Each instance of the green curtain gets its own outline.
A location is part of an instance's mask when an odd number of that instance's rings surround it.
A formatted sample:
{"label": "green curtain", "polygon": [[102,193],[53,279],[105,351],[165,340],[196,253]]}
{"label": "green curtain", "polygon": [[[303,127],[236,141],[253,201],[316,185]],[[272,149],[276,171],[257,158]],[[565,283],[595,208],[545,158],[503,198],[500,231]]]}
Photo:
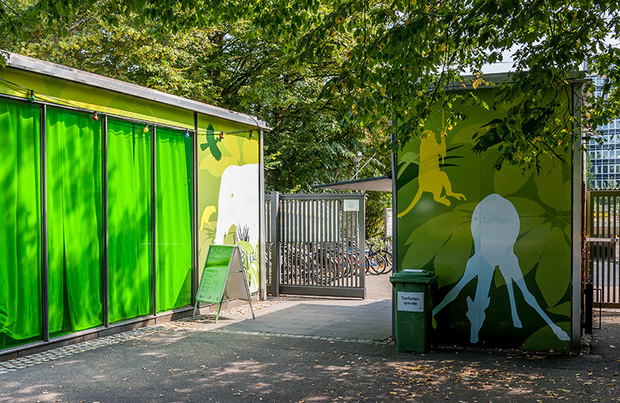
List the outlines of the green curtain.
{"label": "green curtain", "polygon": [[0,161],[0,215],[0,349],[40,339],[42,338],[41,314],[41,211],[40,184],[40,108],[31,104],[11,101],[2,99],[0,103],[0,147],[2,154]]}
{"label": "green curtain", "polygon": [[49,262],[49,311],[50,333],[51,337],[91,328],[102,324],[101,256],[102,224],[101,123],[94,120],[87,114],[53,108],[48,108],[46,125],[47,135],[46,150],[47,156],[48,238]]}
{"label": "green curtain", "polygon": [[151,290],[151,135],[143,131],[144,125],[111,119],[108,122],[108,250],[109,272],[109,322],[115,322],[152,313]]}
{"label": "green curtain", "polygon": [[192,197],[192,158],[191,139],[185,136],[184,132],[161,128],[157,128],[156,159],[156,190],[157,194],[156,213],[157,228],[156,232],[157,296],[157,310],[160,312],[191,304],[191,283],[192,247],[191,243]]}

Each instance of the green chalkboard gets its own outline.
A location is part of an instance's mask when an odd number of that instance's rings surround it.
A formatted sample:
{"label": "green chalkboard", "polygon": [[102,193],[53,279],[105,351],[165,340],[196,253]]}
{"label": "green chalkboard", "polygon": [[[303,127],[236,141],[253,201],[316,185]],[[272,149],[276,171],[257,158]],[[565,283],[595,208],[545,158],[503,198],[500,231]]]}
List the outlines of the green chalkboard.
{"label": "green chalkboard", "polygon": [[220,303],[225,289],[228,277],[230,263],[233,255],[234,246],[224,245],[211,245],[205,263],[196,299],[196,301],[208,303]]}

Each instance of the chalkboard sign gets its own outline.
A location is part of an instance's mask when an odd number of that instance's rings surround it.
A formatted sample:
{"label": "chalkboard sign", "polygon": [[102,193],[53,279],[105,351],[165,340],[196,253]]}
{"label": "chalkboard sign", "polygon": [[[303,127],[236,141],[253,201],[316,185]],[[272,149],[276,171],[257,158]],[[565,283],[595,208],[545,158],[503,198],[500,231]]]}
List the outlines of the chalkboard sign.
{"label": "chalkboard sign", "polygon": [[255,318],[252,306],[251,299],[240,248],[228,245],[211,245],[205,262],[201,279],[197,293],[194,311],[194,316],[199,302],[210,303],[218,303],[219,305],[215,321],[217,321],[221,308],[222,303],[225,297],[232,298],[243,299],[249,302],[253,318]]}
{"label": "chalkboard sign", "polygon": [[229,268],[234,250],[234,246],[224,245],[211,245],[209,249],[207,258],[204,267],[196,299],[198,301],[208,303],[220,303],[223,296],[229,272]]}

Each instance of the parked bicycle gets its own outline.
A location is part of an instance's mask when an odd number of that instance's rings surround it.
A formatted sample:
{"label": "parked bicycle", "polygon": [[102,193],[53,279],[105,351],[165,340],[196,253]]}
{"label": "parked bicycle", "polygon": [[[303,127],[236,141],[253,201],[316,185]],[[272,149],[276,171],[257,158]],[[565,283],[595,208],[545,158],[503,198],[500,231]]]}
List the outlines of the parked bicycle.
{"label": "parked bicycle", "polygon": [[283,244],[281,255],[281,284],[322,286],[330,285],[344,278],[355,276],[359,265],[359,258],[356,258],[354,247],[327,242],[319,243],[291,242]]}
{"label": "parked bicycle", "polygon": [[385,274],[389,272],[392,268],[392,257],[391,253],[385,245],[383,248],[376,248],[374,243],[368,243],[368,246],[365,252],[365,265],[366,273],[376,275]]}
{"label": "parked bicycle", "polygon": [[383,247],[379,250],[387,261],[389,266],[390,271],[392,267],[392,247],[390,238],[387,238],[384,240]]}

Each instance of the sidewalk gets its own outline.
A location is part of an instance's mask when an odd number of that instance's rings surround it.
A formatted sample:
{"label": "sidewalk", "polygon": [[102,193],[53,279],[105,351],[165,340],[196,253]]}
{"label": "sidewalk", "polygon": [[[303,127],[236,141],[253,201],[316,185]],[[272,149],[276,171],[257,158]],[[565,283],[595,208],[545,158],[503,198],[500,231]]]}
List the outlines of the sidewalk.
{"label": "sidewalk", "polygon": [[282,298],[258,305],[256,320],[251,320],[251,315],[248,308],[243,309],[236,315],[221,316],[216,325],[210,320],[199,319],[200,329],[207,331],[247,332],[261,334],[277,333],[283,335],[297,335],[325,339],[342,339],[361,340],[377,342],[386,341],[391,335],[391,300],[379,301],[336,299],[302,298]]}
{"label": "sidewalk", "polygon": [[222,312],[217,324],[209,317],[198,317],[99,339],[0,364],[0,402],[242,402],[422,401],[435,402],[439,400],[474,401],[546,401],[559,399],[586,401],[620,401],[620,312],[605,311],[603,326],[592,342],[591,354],[582,356],[531,354],[515,351],[462,349],[442,350],[422,355],[397,353],[389,338],[391,330],[390,301],[305,298],[278,298],[255,304],[256,320],[252,320],[248,305]]}
{"label": "sidewalk", "polygon": [[256,307],[256,320],[251,320],[252,316],[248,305],[235,309],[232,314],[221,315],[217,323],[213,323],[213,318],[203,318],[192,321],[203,331],[217,331],[304,336],[315,339],[344,340],[355,340],[371,342],[388,342],[392,334],[391,293],[392,288],[388,274],[379,276],[367,276],[367,298],[363,300],[336,298],[302,297],[284,297],[261,302]]}

